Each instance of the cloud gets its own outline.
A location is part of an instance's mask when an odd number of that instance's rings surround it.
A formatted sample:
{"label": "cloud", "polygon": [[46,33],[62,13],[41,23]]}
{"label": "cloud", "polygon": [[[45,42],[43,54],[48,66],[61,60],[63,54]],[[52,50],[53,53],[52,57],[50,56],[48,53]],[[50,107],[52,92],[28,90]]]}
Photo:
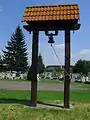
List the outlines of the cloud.
{"label": "cloud", "polygon": [[90,60],[90,49],[84,49],[82,50],[81,50],[79,54],[81,59],[86,60]]}
{"label": "cloud", "polygon": [[84,50],[80,51],[80,55],[86,55],[90,54],[90,49],[82,49]]}
{"label": "cloud", "polygon": [[58,65],[64,64],[64,48],[65,48],[64,44],[57,44],[59,45],[54,45],[55,53],[53,50],[53,63],[56,64],[60,64]]}
{"label": "cloud", "polygon": [[76,63],[77,61],[81,59],[84,60],[90,60],[90,49],[83,49],[77,53],[73,53],[72,56],[72,64]]}
{"label": "cloud", "polygon": [[61,57],[59,58],[64,57],[65,53],[65,48],[64,44],[60,44],[58,45],[54,45],[54,48],[58,56],[59,56]]}
{"label": "cloud", "polygon": [[[40,46],[41,52],[42,57],[43,55],[44,64],[47,65],[55,64],[59,65],[64,64],[65,60],[65,49],[63,48],[65,48],[64,44],[59,44],[53,45],[54,48],[56,52],[57,56],[55,54],[54,50],[50,48],[51,47],[44,44],[41,44]],[[79,59],[88,60],[90,60],[90,49],[81,49],[80,51],[73,53],[75,52],[71,52],[71,64],[75,64]],[[32,52],[31,46],[29,50],[28,49],[29,57],[29,65],[31,63],[31,59],[32,55],[30,54],[32,54],[31,50]],[[58,55],[59,61],[57,58]]]}
{"label": "cloud", "polygon": [[64,44],[57,44],[59,45],[54,45],[55,48],[58,48],[64,50],[65,46]]}

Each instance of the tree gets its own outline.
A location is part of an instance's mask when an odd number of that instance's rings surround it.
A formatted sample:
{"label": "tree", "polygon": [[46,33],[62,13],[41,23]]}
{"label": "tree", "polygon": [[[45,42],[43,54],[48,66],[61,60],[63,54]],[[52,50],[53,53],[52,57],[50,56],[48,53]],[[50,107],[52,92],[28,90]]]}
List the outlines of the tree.
{"label": "tree", "polygon": [[90,61],[86,61],[87,65],[87,69],[89,73],[90,71]]}
{"label": "tree", "polygon": [[62,74],[62,69],[60,65],[50,65],[46,67],[45,71],[47,72],[51,72],[57,74]]}
{"label": "tree", "polygon": [[0,72],[2,72],[3,66],[3,62],[1,54],[0,55]]}
{"label": "tree", "polygon": [[41,54],[39,54],[38,59],[38,72],[39,74],[44,72],[45,68],[45,66],[43,62],[43,60]]}
{"label": "tree", "polygon": [[86,76],[88,73],[88,66],[87,61],[83,60],[80,59],[80,61],[79,59],[73,68],[73,73],[78,73],[82,74]]}
{"label": "tree", "polygon": [[[41,54],[39,54],[38,59],[37,65],[38,67],[38,71],[37,71],[39,74],[44,72],[45,68],[44,63],[43,65],[43,60]],[[27,75],[27,79],[30,80],[32,79],[32,63],[28,71]]]}
{"label": "tree", "polygon": [[5,47],[6,49],[6,51],[3,51],[4,55],[4,63],[6,64],[7,68],[7,70],[13,72],[11,71],[16,71],[17,73],[20,72],[24,72],[26,71],[28,67],[27,56],[27,49],[25,41],[25,38],[21,28],[19,27],[21,26],[18,26],[15,31],[12,35],[10,39],[11,40],[7,42],[7,46]]}
{"label": "tree", "polygon": [[28,71],[27,76],[27,80],[32,80],[32,65],[31,65]]}

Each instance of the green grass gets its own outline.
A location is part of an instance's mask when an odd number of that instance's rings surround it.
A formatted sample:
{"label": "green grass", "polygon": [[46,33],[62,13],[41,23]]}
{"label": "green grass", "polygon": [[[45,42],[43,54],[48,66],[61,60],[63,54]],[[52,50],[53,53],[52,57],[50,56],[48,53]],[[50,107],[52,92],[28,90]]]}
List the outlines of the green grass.
{"label": "green grass", "polygon": [[90,120],[90,104],[88,107],[83,105],[83,107],[81,108],[76,107],[75,109],[69,110],[65,110],[49,109],[43,108],[45,109],[37,109],[33,108],[31,109],[28,107],[22,105],[8,104],[7,105],[3,104],[1,105],[0,106],[0,120]]}
{"label": "green grass", "polygon": [[49,109],[43,108],[45,109],[37,109],[33,108],[31,109],[28,107],[22,105],[8,104],[7,105],[3,104],[1,105],[0,106],[0,120],[90,120],[90,105],[87,107],[83,105],[83,107],[81,108],[76,107],[75,109],[69,110],[65,110]]}
{"label": "green grass", "polygon": [[[12,99],[25,100],[29,100],[30,98],[30,93],[31,95],[30,91],[26,91],[14,90],[0,90],[0,99],[3,99],[1,98],[6,99]],[[59,91],[61,92],[57,91],[38,91],[38,100],[44,101],[53,100],[63,100],[63,92]],[[90,92],[90,91],[71,91],[71,101],[82,102],[89,102],[90,100],[90,94],[89,96]]]}
{"label": "green grass", "polygon": [[[71,91],[71,103],[74,103],[75,105],[73,109],[68,109],[70,110],[65,109],[61,109],[45,108],[31,108],[25,104],[29,103],[30,99],[30,91],[26,91],[10,90],[0,90],[0,120],[90,120],[90,92],[88,91]],[[63,101],[63,92],[47,91],[38,91],[38,101],[40,101],[48,103],[62,103]]]}

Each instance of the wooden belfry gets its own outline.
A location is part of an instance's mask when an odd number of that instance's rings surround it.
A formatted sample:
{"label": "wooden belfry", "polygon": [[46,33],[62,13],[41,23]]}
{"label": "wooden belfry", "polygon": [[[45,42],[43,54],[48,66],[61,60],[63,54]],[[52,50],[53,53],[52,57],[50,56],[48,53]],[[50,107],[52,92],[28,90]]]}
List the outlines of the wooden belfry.
{"label": "wooden belfry", "polygon": [[39,31],[45,31],[43,32],[50,31],[55,31],[64,30],[65,32],[65,70],[64,91],[64,106],[65,108],[69,108],[69,100],[70,96],[69,92],[70,86],[70,30],[78,30],[80,28],[80,24],[78,23],[79,17],[79,8],[77,4],[71,4],[69,5],[60,5],[42,6],[38,6],[26,7],[23,18],[22,17],[22,22],[26,22],[27,24],[23,26],[24,28],[25,29],[30,32],[33,32],[32,49],[32,74],[31,91],[31,106],[36,106],[37,104],[37,67],[38,49]]}

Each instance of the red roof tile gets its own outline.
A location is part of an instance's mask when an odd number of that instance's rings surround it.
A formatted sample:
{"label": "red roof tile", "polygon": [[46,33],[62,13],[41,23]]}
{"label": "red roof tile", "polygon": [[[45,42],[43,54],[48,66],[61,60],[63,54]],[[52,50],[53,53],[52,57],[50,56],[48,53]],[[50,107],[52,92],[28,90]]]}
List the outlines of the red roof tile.
{"label": "red roof tile", "polygon": [[26,7],[23,18],[22,17],[22,22],[33,21],[38,21],[53,20],[74,20],[74,19],[78,20],[79,18],[79,8],[77,4],[72,4],[70,5],[58,5],[44,6],[38,6]]}

